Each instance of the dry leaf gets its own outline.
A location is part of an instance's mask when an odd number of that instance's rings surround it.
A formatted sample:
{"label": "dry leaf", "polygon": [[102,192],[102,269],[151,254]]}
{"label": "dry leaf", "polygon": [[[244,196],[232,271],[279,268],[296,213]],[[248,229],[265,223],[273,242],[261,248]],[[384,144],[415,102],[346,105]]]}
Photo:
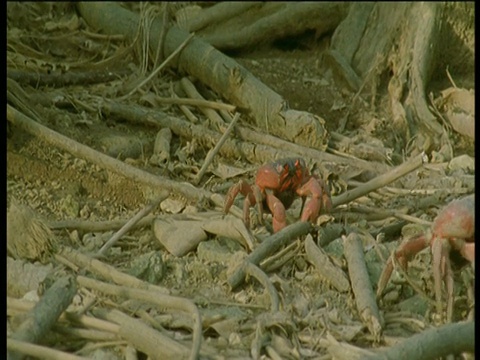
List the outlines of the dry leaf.
{"label": "dry leaf", "polygon": [[180,213],[185,207],[186,206],[185,201],[183,201],[175,199],[167,198],[167,199],[161,202],[160,207],[161,208],[163,212],[167,213],[176,214]]}
{"label": "dry leaf", "polygon": [[202,228],[206,231],[215,235],[222,236],[239,241],[242,245],[250,250],[253,250],[253,243],[254,239],[250,232],[247,229],[243,221],[231,215],[226,215],[220,217],[208,220],[203,222]]}
{"label": "dry leaf", "polygon": [[243,169],[227,165],[222,163],[218,163],[216,168],[212,171],[213,174],[219,177],[223,180],[224,180],[248,173],[251,169]]}
{"label": "dry leaf", "polygon": [[202,223],[197,220],[177,220],[166,218],[157,218],[153,223],[153,230],[155,238],[172,254],[178,257],[182,256],[195,249],[200,242],[207,239],[207,234],[202,228]]}

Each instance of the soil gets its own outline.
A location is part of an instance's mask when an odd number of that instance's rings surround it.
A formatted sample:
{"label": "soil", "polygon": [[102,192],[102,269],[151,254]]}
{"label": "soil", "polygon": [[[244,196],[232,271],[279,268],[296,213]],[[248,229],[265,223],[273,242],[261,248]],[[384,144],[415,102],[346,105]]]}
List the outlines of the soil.
{"label": "soil", "polygon": [[[393,343],[396,337],[405,338],[430,327],[439,322],[435,312],[430,256],[428,249],[421,252],[409,266],[409,275],[427,295],[417,294],[397,273],[384,299],[378,303],[385,320],[384,338],[379,342],[371,335],[359,317],[352,293],[339,293],[307,262],[302,243],[298,242],[296,252],[269,276],[280,296],[281,312],[276,315],[269,313],[270,299],[264,287],[252,278],[233,292],[226,283],[234,253],[244,251],[243,247],[223,237],[209,234],[207,241],[213,248],[195,250],[180,258],[168,253],[155,238],[150,225],[130,232],[112,248],[104,261],[125,272],[134,272],[135,260],[154,251],[161,254],[164,265],[162,277],[155,280],[160,285],[171,290],[173,294],[191,299],[199,306],[204,322],[205,352],[221,354],[226,358],[250,358],[257,345],[261,354],[266,354],[266,343],[285,358],[325,357],[329,352],[323,341],[326,331],[337,339],[364,348],[372,348]],[[131,218],[146,205],[155,190],[71,155],[11,125],[7,137],[7,197],[28,206],[49,222],[72,219],[96,221]],[[44,125],[68,137],[144,170],[182,182],[190,182],[200,167],[208,150],[174,135],[171,144],[169,165],[155,166],[149,163],[157,130],[139,125],[134,126],[81,107],[73,98],[94,108],[99,98],[112,96],[123,80],[116,80],[111,83],[37,88],[21,84],[29,96],[41,93],[63,99],[68,104],[61,107],[38,102],[27,104],[37,110]],[[328,46],[329,39],[309,37],[263,47],[252,53],[236,55],[236,60],[288,101],[291,108],[307,111],[323,117],[328,131],[337,131],[354,95],[337,84],[329,71],[322,63],[322,53]],[[118,43],[110,47],[106,41],[73,32],[77,29],[69,21],[77,21],[70,6],[21,4],[29,9],[22,14],[11,7],[8,25],[9,67],[19,65],[17,57],[29,55],[41,71],[54,64],[61,70],[79,54],[77,61],[88,64],[87,50],[71,50],[80,37],[92,41],[84,46],[103,46],[104,57],[110,56],[119,50]],[[418,190],[417,194],[378,192],[360,202],[381,209],[413,210],[408,213],[432,222],[439,209],[451,199],[474,189],[472,171],[459,170],[455,173],[436,167],[416,173],[395,186]],[[379,92],[377,101],[372,104],[368,94],[360,97],[350,114],[343,135],[350,136],[369,126],[374,126],[369,134],[387,147],[394,148],[388,126],[388,114],[383,106],[386,93]],[[383,240],[390,243],[375,250],[375,239],[365,235],[363,239],[371,278],[375,284],[386,257],[401,238],[401,233]],[[334,212],[332,222],[342,224],[347,221],[366,235],[371,229],[394,223],[395,219],[374,220],[374,216],[363,216],[345,207]],[[470,269],[455,273],[455,321],[466,319],[473,308],[469,280],[464,280]],[[107,239],[112,233],[87,233],[70,230],[54,230],[58,243],[87,252],[92,237]],[[199,187],[223,194],[239,177],[225,181],[208,172]],[[337,265],[348,274],[342,252],[342,241],[339,237],[325,249]],[[168,71],[155,83],[161,96],[169,96],[170,84],[181,79],[172,71]],[[122,299],[96,293],[97,303],[112,304],[131,314],[137,310]],[[217,210],[172,193],[170,199],[198,212]],[[463,154],[474,156],[473,146],[458,135],[451,135],[460,142],[453,146],[453,158]],[[240,168],[254,170],[256,166],[226,157],[217,161]],[[73,33],[66,46],[62,47],[61,34],[55,31],[55,22],[61,31]],[[163,106],[163,110],[174,116],[184,117],[177,106]],[[444,193],[435,196],[435,189],[455,188],[459,191],[452,196]],[[289,213],[290,220],[298,219],[299,201]],[[188,335],[183,325],[171,324],[169,329]],[[166,216],[169,210],[165,206],[154,209],[153,214]],[[160,309],[148,308],[149,315],[162,319]],[[67,339],[77,351],[88,344]],[[137,97],[129,101],[147,104],[149,99]],[[203,114],[192,106],[193,113],[202,120]],[[219,262],[214,258],[224,252],[229,254]],[[253,175],[251,171],[241,176],[252,181]],[[221,320],[231,319],[230,325],[219,325]],[[140,63],[130,55],[126,63]],[[267,335],[264,339],[256,338],[260,333]],[[255,232],[265,235],[260,226]],[[121,347],[113,346],[117,354]]]}

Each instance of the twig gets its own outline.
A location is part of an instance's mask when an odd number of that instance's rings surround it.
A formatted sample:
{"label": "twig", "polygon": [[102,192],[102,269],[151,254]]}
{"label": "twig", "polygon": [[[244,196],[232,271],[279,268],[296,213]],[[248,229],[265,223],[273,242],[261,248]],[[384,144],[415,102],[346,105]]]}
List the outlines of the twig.
{"label": "twig", "polygon": [[297,222],[286,227],[277,233],[274,234],[265,240],[253,251],[227,280],[227,281],[233,290],[240,285],[245,279],[245,268],[248,262],[258,265],[263,259],[277,251],[278,249],[287,244],[294,239],[311,231],[313,227],[310,222]]}
{"label": "twig", "polygon": [[7,69],[7,77],[24,84],[27,84],[34,87],[45,86],[57,88],[80,84],[85,84],[83,85],[109,82],[121,78],[130,74],[132,70],[126,69],[121,69],[113,71],[98,70],[81,72],[79,71],[71,70],[65,73],[53,73],[47,74],[14,69]]}
{"label": "twig", "polygon": [[214,101],[210,101],[202,99],[181,98],[170,97],[172,98],[155,97],[155,102],[163,104],[185,105],[201,107],[204,107],[217,110],[225,110],[230,112],[234,112],[237,107],[233,105],[218,102]]}
{"label": "twig", "polygon": [[110,332],[102,331],[91,329],[76,328],[71,326],[71,324],[64,325],[55,325],[52,330],[63,335],[66,335],[76,339],[83,339],[95,341],[109,341],[118,340],[117,335]]}
{"label": "twig", "polygon": [[[199,120],[197,116],[195,116],[192,112],[187,106],[183,105],[178,105],[180,109],[191,123],[196,124],[197,124]],[[171,84],[170,93],[171,91],[172,98],[179,98],[179,97],[175,91],[173,84]],[[179,82],[178,85],[180,85]]]}
{"label": "twig", "polygon": [[343,360],[363,360],[367,356],[372,354],[371,350],[361,348],[344,342],[339,342],[329,333],[326,334],[326,339],[320,339],[319,344],[322,347],[326,347],[328,351],[329,355],[328,359]]}
{"label": "twig", "polygon": [[[196,89],[194,85],[188,78],[185,77],[181,79],[180,83],[183,89],[188,96],[194,99],[205,100],[202,96]],[[201,107],[200,109],[205,116],[210,119],[215,126],[219,129],[224,128],[225,124],[223,120],[219,114],[214,110],[209,108]]]}
{"label": "twig", "polygon": [[161,333],[149,326],[139,319],[135,319],[117,310],[112,310],[108,311],[103,309],[97,309],[93,311],[94,316],[99,316],[109,321],[116,322],[119,326],[119,335],[135,347],[153,359],[159,358],[159,349],[161,349],[161,354],[163,358],[172,359],[170,358],[185,359],[188,357],[188,348],[182,344]]}
{"label": "twig", "polygon": [[237,125],[236,134],[245,141],[250,141],[255,143],[267,145],[280,150],[292,152],[301,156],[310,158],[315,161],[323,161],[352,166],[371,171],[376,174],[383,173],[391,169],[389,165],[374,161],[367,161],[363,159],[351,157],[339,156],[316,149],[293,143],[265,133],[252,130],[248,128]]}
{"label": "twig", "polygon": [[236,123],[240,117],[240,113],[236,113],[232,121],[229,125],[220,139],[213,149],[209,151],[202,166],[200,170],[194,179],[194,184],[196,185],[200,182],[208,167],[213,159],[225,142],[233,129]]}
{"label": "twig", "polygon": [[[369,170],[379,174],[391,168],[381,163],[372,163],[359,159],[352,160],[333,155],[317,150],[294,144],[276,137],[237,126],[235,130],[244,141],[228,139],[220,151],[221,154],[227,157],[236,157],[240,154],[251,163],[264,163],[276,158],[302,156],[317,161],[328,161],[333,163],[342,164]],[[149,125],[160,127],[168,127],[177,135],[189,139],[197,138],[202,146],[213,146],[221,137],[219,133],[206,128],[172,116],[160,111],[133,105],[126,105],[111,101],[102,101],[102,111],[110,115],[114,115],[133,123]]]}
{"label": "twig", "polygon": [[427,155],[423,152],[401,165],[393,169],[387,173],[379,176],[356,188],[350,191],[348,191],[332,199],[333,207],[348,203],[356,199],[390,183],[418,168],[428,161]]}
{"label": "twig", "polygon": [[368,213],[381,214],[387,217],[391,216],[414,223],[427,226],[431,226],[432,222],[421,219],[412,215],[404,214],[398,211],[385,209],[376,209],[368,206],[358,205],[352,205],[349,209],[354,210],[364,213]]}
{"label": "twig", "polygon": [[271,312],[275,313],[279,311],[279,299],[277,291],[268,277],[265,272],[262,271],[258,266],[251,263],[247,262],[245,266],[245,271],[247,275],[254,277],[264,286],[268,293],[270,297],[271,303]]}
{"label": "twig", "polygon": [[368,328],[371,334],[378,339],[382,332],[383,322],[381,318],[366,266],[363,247],[360,239],[357,234],[352,232],[348,237],[343,236],[344,252],[348,265],[348,271],[353,292],[355,296],[355,300],[360,318]]}
{"label": "twig", "polygon": [[454,81],[449,71],[448,67],[447,65],[446,72],[447,76],[451,83],[454,88],[457,88],[457,86]]}
{"label": "twig", "polygon": [[59,253],[59,255],[64,257],[79,267],[87,270],[117,284],[158,292],[167,294],[171,291],[165,288],[145,282],[133,276],[121,272],[112,266],[104,263],[99,260],[92,258],[73,249],[64,247]]}
{"label": "twig", "polygon": [[418,319],[411,317],[411,314],[403,314],[397,315],[393,314],[389,313],[391,314],[385,314],[384,318],[386,324],[391,324],[398,323],[403,324],[408,326],[415,331],[421,331],[425,330],[426,326],[425,322],[422,321]]}
{"label": "twig", "polygon": [[[60,229],[77,230],[87,232],[102,232],[106,231],[117,230],[126,224],[129,220],[116,220],[98,221],[94,221],[75,219],[69,219],[71,220],[52,221],[47,223],[50,229]],[[148,215],[140,220],[134,225],[133,224],[132,229],[138,228],[151,225],[152,221],[155,219],[156,215]]]}
{"label": "twig", "polygon": [[[269,310],[267,309],[269,308],[264,305],[253,304],[249,303],[250,304],[245,304],[234,302],[225,301],[215,300],[208,299],[208,304],[221,305],[221,306],[236,307],[243,308],[241,307],[252,309],[256,309]],[[204,298],[200,300],[193,300],[195,301],[200,305],[205,304]]]}
{"label": "twig", "polygon": [[[113,35],[96,33],[89,32],[88,30],[81,30],[80,33],[85,35],[91,38],[99,40],[114,41],[125,41],[126,36],[122,34]],[[67,37],[71,37],[73,34],[69,32],[63,35],[63,36]]]}
{"label": "twig", "polygon": [[[11,336],[12,340],[17,340],[35,343],[39,341],[54,324],[60,316],[63,311],[69,306],[77,290],[76,282],[72,276],[65,276],[56,281],[45,293],[41,299],[27,315],[26,318],[15,332]],[[14,360],[23,359],[23,354],[16,352],[8,351],[8,359]]]}
{"label": "twig", "polygon": [[[32,344],[28,342],[17,340],[11,338],[7,338],[7,348],[9,353],[13,352],[20,353],[31,356],[35,358],[39,358],[49,360],[88,360],[89,358],[79,356],[67,353],[57,350],[38,345]],[[8,359],[14,359],[9,356]]]}
{"label": "twig", "polygon": [[[330,134],[333,141],[333,145],[335,145],[336,152],[342,156],[349,157],[353,159],[359,159],[359,157],[351,154],[359,154],[366,157],[366,158],[370,159],[370,156],[366,156],[366,155],[370,154],[375,156],[375,153],[382,154],[382,161],[389,158],[385,156],[388,149],[377,145],[370,145],[364,142],[356,145],[356,141],[351,138],[340,133],[335,131],[331,131]],[[337,149],[347,148],[349,152],[348,153]]]}
{"label": "twig", "polygon": [[203,197],[210,197],[211,194],[205,190],[196,188],[190,184],[173,181],[167,178],[152,174],[134,167],[104,154],[68,138],[32,120],[7,104],[7,120],[31,134],[64,150],[77,157],[85,159],[104,168],[131,179],[158,188],[180,193],[190,199],[199,199]]}
{"label": "twig", "polygon": [[82,276],[78,276],[77,280],[80,285],[85,287],[94,289],[103,293],[115,296],[126,297],[137,300],[146,301],[161,307],[171,309],[183,311],[191,314],[194,320],[194,325],[192,326],[193,334],[193,341],[192,348],[189,359],[193,360],[197,359],[201,344],[202,338],[202,324],[200,314],[195,304],[191,301],[187,299],[168,295],[154,291],[149,291],[114,285],[92,279]]}
{"label": "twig", "polygon": [[[108,332],[113,333],[118,333],[118,325],[102,320],[93,317],[65,311],[60,317],[59,320],[68,321],[75,325],[80,325],[94,329]],[[7,297],[7,316],[13,311],[20,312],[20,311],[24,312],[29,311],[36,305],[36,303],[28,300],[12,298],[13,297]]]}
{"label": "twig", "polygon": [[466,194],[470,192],[470,190],[466,188],[448,188],[426,189],[405,189],[385,186],[384,190],[396,195],[435,195],[439,193],[442,194]]}
{"label": "twig", "polygon": [[158,43],[155,57],[154,62],[155,68],[157,65],[159,60],[164,58],[164,47],[166,34],[167,34],[169,18],[168,13],[169,15],[169,3],[167,2],[162,2],[161,4],[162,18],[162,26],[160,35],[158,39]]}
{"label": "twig", "polygon": [[163,63],[158,66],[152,73],[133,89],[127,94],[119,98],[120,101],[129,97],[133,94],[139,89],[147,83],[155,76],[180,52],[181,52],[188,43],[195,35],[196,34],[192,33],[181,43],[179,47],[166,58]]}
{"label": "twig", "polygon": [[366,360],[388,360],[393,359],[426,360],[434,360],[452,354],[459,354],[463,352],[475,353],[475,321],[465,322],[447,324],[437,328],[430,329],[410,337],[398,344],[376,354],[363,358]]}
{"label": "twig", "polygon": [[204,9],[196,16],[192,19],[188,25],[188,31],[197,31],[213,23],[219,23],[223,20],[230,19],[235,16],[247,10],[253,6],[258,6],[262,4],[262,2],[220,2],[208,8]]}
{"label": "twig", "polygon": [[124,340],[117,340],[115,341],[106,341],[99,343],[92,343],[88,344],[78,351],[79,354],[91,353],[98,349],[106,348],[111,347],[109,348],[120,347],[124,347],[128,345],[128,342]]}
{"label": "twig", "polygon": [[167,194],[163,194],[163,195],[153,201],[140,211],[132,218],[119,230],[106,242],[98,252],[96,256],[103,256],[108,249],[112,246],[125,234],[137,223],[144,217],[149,214],[152,210],[156,208],[161,201],[165,200],[168,196]]}
{"label": "twig", "polygon": [[37,110],[30,106],[32,102],[32,96],[27,94],[20,85],[18,82],[7,76],[7,102],[18,108],[26,114],[36,121],[39,121],[40,117]]}
{"label": "twig", "polygon": [[321,277],[326,279],[328,283],[335,287],[338,291],[342,292],[346,292],[350,290],[350,286],[349,281],[345,273],[340,269],[333,264],[325,253],[321,249],[317,247],[313,240],[312,236],[308,234],[305,240],[305,248],[306,254],[308,261],[312,263],[318,271]]}
{"label": "twig", "polygon": [[260,263],[260,267],[263,271],[267,272],[272,272],[281,267],[293,258],[299,253],[301,249],[301,245],[299,241],[296,241],[285,247]]}

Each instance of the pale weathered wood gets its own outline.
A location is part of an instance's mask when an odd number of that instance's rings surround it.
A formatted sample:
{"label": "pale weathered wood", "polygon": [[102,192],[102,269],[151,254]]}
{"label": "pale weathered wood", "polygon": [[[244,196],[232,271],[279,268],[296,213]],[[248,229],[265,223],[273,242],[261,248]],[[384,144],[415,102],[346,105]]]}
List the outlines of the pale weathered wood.
{"label": "pale weathered wood", "polygon": [[[294,142],[322,150],[326,148],[328,139],[323,119],[310,113],[289,109],[286,101],[282,97],[256,78],[246,69],[230,58],[226,56],[206,42],[198,38],[193,38],[184,48],[172,64],[181,72],[186,72],[210,87],[222,96],[247,113],[253,120],[256,126],[269,133]],[[125,34],[129,40],[133,40],[137,33],[140,16],[125,9],[114,3],[100,2],[82,2],[77,4],[78,10],[87,23],[92,27],[108,34]],[[173,27],[166,33],[164,55],[172,54],[188,37],[189,33],[177,27]],[[152,23],[150,31],[150,45],[158,44],[162,26],[161,20],[157,19]]]}

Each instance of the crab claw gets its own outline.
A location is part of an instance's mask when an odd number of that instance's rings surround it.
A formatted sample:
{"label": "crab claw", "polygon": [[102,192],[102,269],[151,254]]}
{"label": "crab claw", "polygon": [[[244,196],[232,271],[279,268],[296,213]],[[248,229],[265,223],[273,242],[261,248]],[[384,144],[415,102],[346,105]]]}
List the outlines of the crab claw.
{"label": "crab claw", "polygon": [[314,222],[318,217],[322,209],[329,213],[332,207],[332,203],[330,195],[328,188],[323,181],[317,178],[312,176],[309,180],[296,191],[298,195],[303,198],[310,197],[310,199],[306,203],[301,215],[301,221],[307,221]]}

